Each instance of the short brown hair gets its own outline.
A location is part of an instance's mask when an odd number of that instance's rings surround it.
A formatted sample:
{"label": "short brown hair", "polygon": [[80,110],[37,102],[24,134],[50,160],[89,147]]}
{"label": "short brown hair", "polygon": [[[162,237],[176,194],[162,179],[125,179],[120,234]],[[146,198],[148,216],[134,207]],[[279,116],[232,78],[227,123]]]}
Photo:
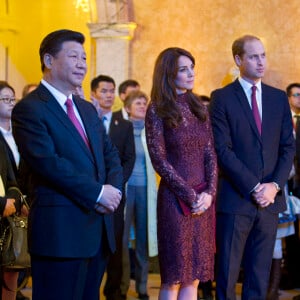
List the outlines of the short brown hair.
{"label": "short brown hair", "polygon": [[138,99],[139,98],[144,98],[148,103],[148,96],[143,92],[139,90],[135,91],[133,91],[128,94],[124,101],[124,107],[126,108],[130,108],[134,100]]}
{"label": "short brown hair", "polygon": [[240,58],[245,53],[244,46],[246,42],[256,40],[261,40],[257,37],[252,35],[245,35],[235,40],[232,45],[232,53],[234,58],[237,54]]}

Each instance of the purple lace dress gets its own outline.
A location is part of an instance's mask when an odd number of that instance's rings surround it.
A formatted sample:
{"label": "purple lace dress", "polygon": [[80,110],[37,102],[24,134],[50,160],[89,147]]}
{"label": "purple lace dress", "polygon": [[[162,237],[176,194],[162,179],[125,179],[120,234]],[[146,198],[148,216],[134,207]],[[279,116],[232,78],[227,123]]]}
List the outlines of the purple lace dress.
{"label": "purple lace dress", "polygon": [[215,197],[217,180],[217,165],[210,122],[208,117],[206,122],[201,122],[192,114],[186,101],[187,94],[178,95],[177,104],[182,112],[183,122],[176,128],[167,128],[155,112],[155,108],[153,102],[149,106],[146,117],[146,134],[149,153],[154,167],[161,177],[160,187],[158,193],[157,213],[158,223],[158,250],[162,284],[189,284],[196,279],[203,281],[212,280],[214,272],[215,235],[215,213],[214,204],[204,213],[200,216],[184,216],[178,203],[177,198],[185,200],[189,205],[196,200],[196,194],[192,187],[204,181],[208,181],[208,193]]}

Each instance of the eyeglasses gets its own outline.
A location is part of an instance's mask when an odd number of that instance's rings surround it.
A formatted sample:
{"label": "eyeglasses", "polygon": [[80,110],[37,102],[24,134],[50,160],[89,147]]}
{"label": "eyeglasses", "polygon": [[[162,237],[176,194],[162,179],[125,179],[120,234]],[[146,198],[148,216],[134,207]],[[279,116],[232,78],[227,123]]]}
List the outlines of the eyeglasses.
{"label": "eyeglasses", "polygon": [[10,104],[16,102],[16,98],[2,97],[4,98],[0,98],[0,101],[2,101],[6,104]]}
{"label": "eyeglasses", "polygon": [[300,93],[295,93],[290,96],[296,97],[300,97]]}

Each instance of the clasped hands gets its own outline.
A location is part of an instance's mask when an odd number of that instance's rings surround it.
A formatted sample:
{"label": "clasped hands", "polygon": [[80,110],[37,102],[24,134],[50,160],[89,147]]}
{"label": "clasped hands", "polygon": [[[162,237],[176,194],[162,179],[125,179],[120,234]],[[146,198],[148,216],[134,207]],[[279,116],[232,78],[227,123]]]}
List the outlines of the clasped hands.
{"label": "clasped hands", "polygon": [[95,208],[98,213],[106,214],[113,213],[118,207],[122,198],[122,194],[120,190],[112,186],[112,185],[107,184],[103,186],[103,192],[99,201],[96,203]]}
{"label": "clasped hands", "polygon": [[264,208],[268,206],[273,203],[274,203],[275,199],[275,197],[278,191],[273,183],[261,183],[252,193],[254,201],[261,207]]}
{"label": "clasped hands", "polygon": [[196,200],[192,205],[192,209],[191,211],[193,215],[200,215],[204,213],[211,205],[212,201],[212,196],[209,194],[205,192],[201,192],[203,193],[197,194],[196,199]]}

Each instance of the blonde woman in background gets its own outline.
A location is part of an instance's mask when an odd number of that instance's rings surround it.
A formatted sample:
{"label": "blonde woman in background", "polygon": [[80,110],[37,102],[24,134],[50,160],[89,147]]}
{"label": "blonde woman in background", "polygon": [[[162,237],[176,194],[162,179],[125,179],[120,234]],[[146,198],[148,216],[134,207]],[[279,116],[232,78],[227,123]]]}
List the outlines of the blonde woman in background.
{"label": "blonde woman in background", "polygon": [[[156,199],[157,195],[156,178],[155,173],[150,160],[147,148],[145,134],[145,118],[148,99],[147,95],[140,91],[132,91],[126,98],[124,102],[124,106],[129,115],[129,120],[133,123],[136,157],[135,164],[131,176],[128,181],[126,205],[125,210],[125,218],[123,242],[123,251],[125,258],[123,261],[129,261],[129,252],[128,247],[131,223],[135,225],[135,233],[136,237],[135,246],[135,271],[136,289],[139,299],[147,300],[149,297],[147,293],[148,267],[148,255],[153,256],[157,255],[156,224]],[[121,291],[125,296],[129,288],[130,276],[128,272],[123,274]]]}

